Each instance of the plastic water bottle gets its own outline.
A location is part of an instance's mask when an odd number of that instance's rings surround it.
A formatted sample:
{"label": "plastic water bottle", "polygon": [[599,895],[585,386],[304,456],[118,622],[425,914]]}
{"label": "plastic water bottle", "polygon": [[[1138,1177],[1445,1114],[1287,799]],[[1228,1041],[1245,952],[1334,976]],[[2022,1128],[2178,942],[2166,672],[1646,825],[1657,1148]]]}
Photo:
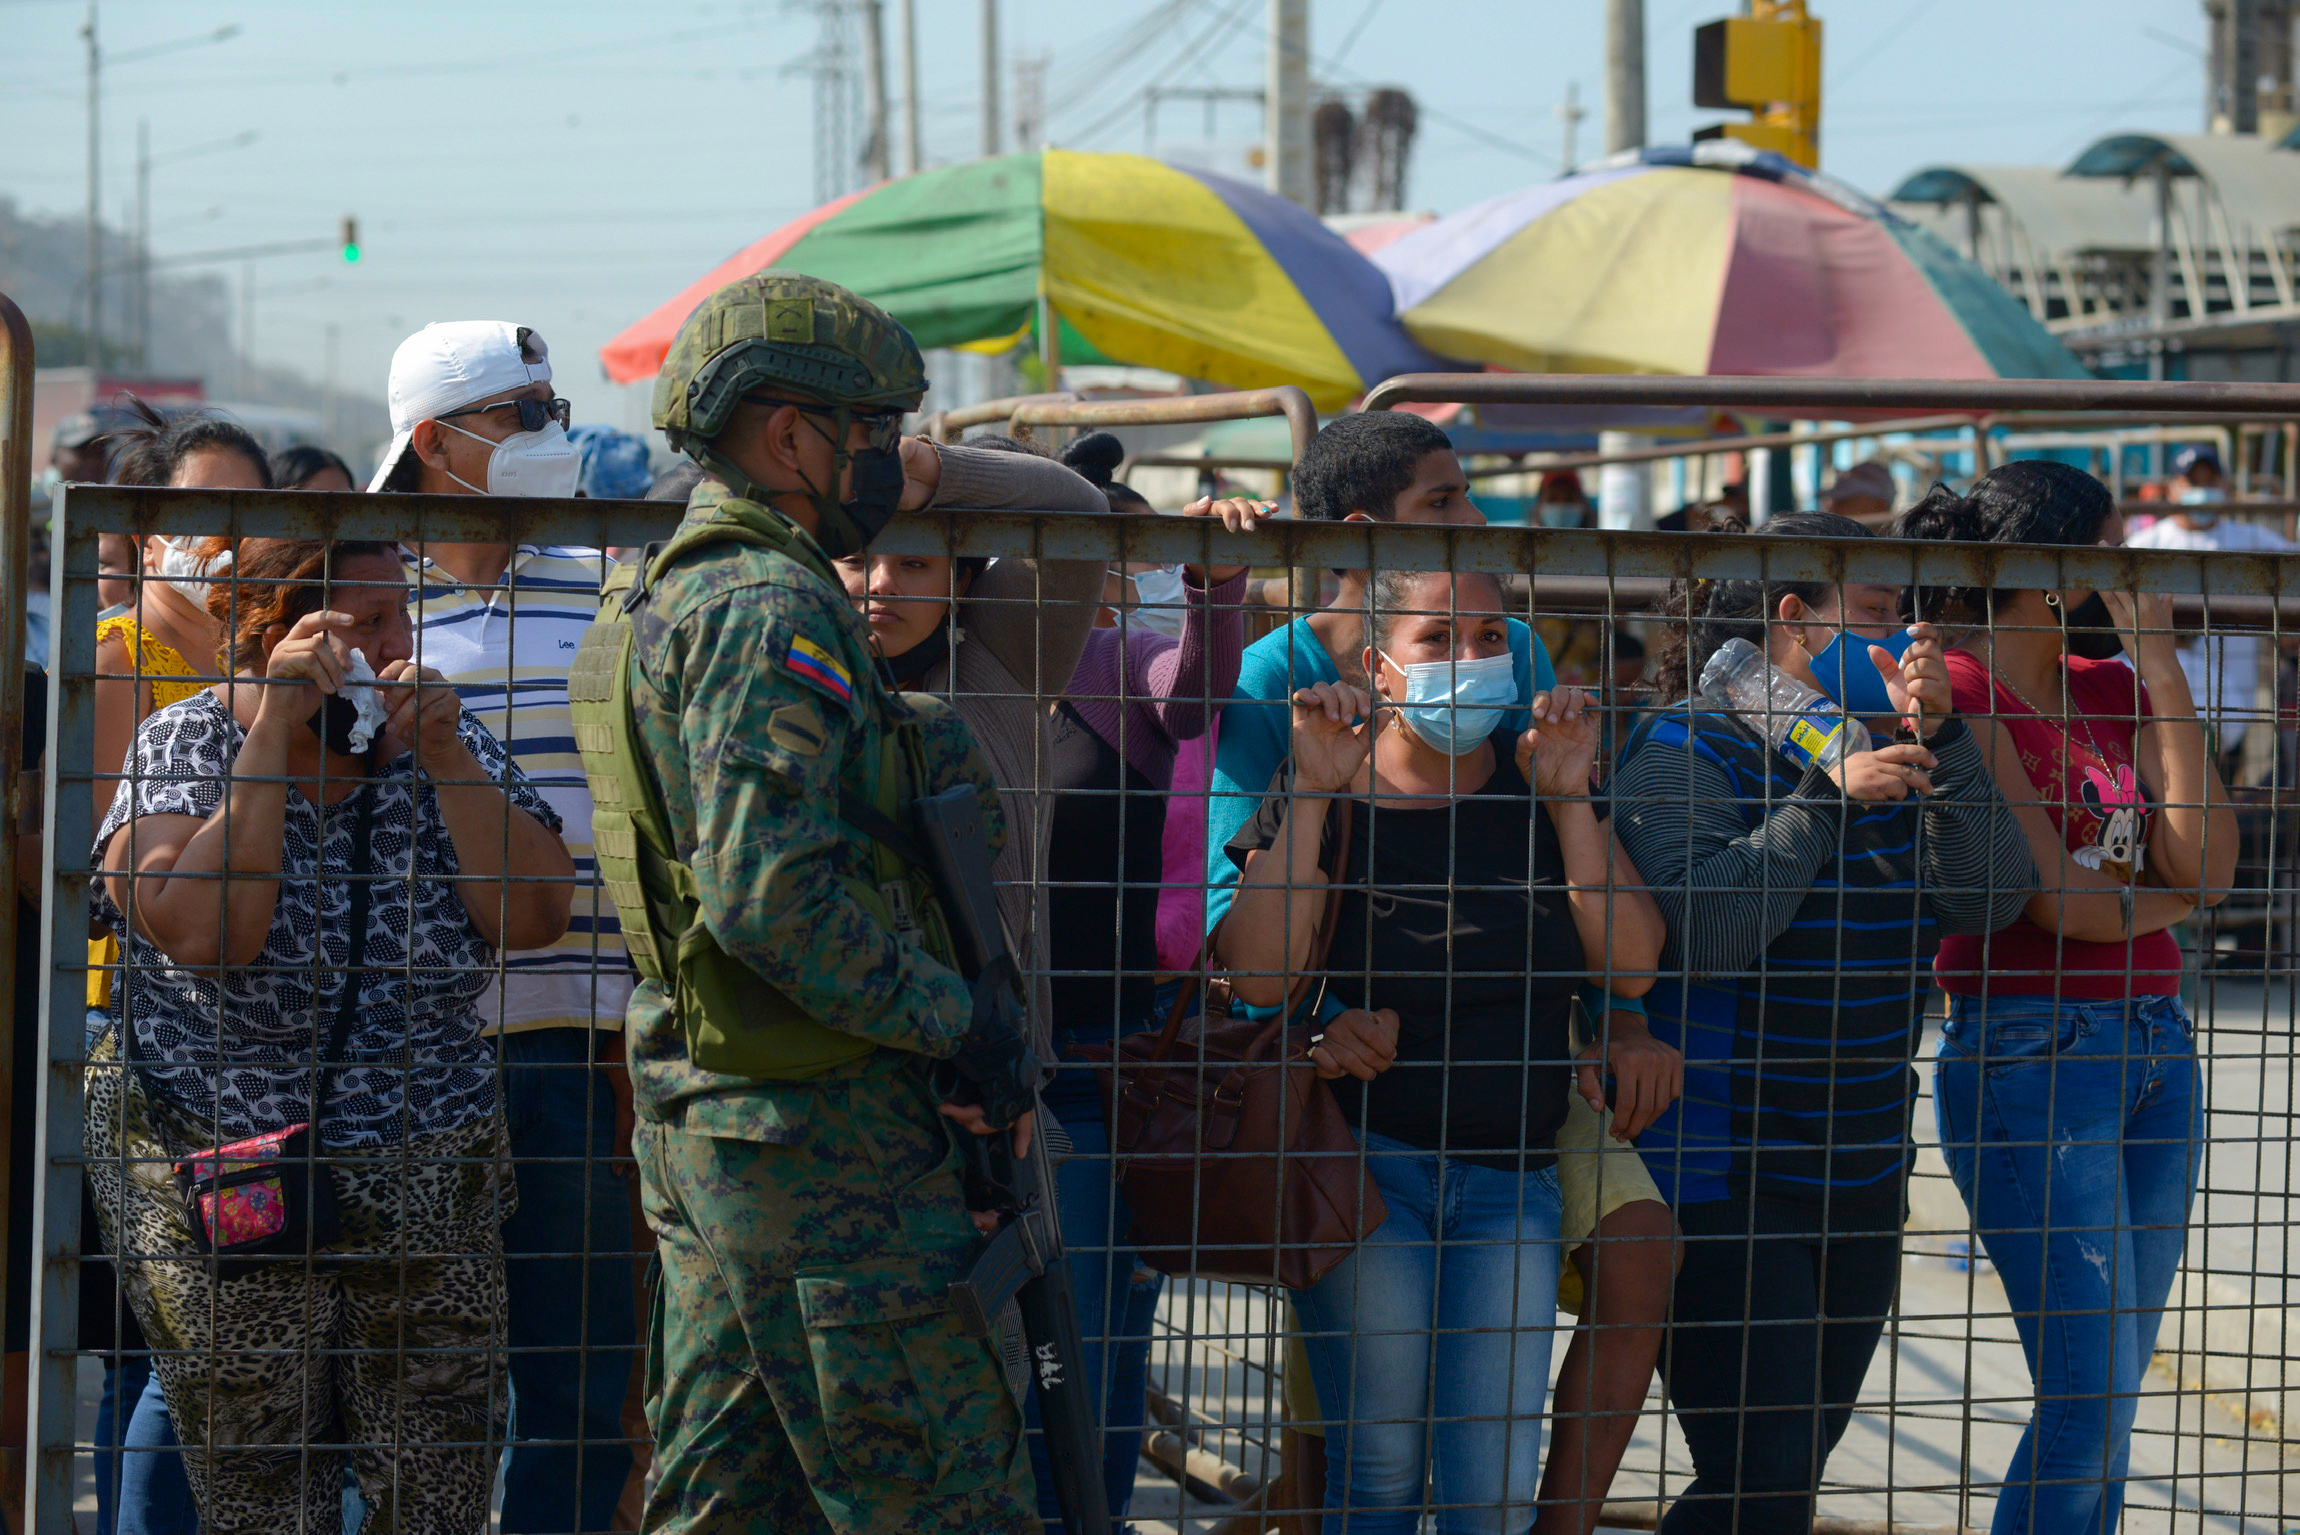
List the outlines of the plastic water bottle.
{"label": "plastic water bottle", "polygon": [[1722,701],[1796,766],[1830,771],[1847,756],[1870,748],[1867,728],[1848,717],[1831,700],[1782,673],[1749,641],[1736,637],[1719,646],[1704,666],[1699,684],[1702,696]]}

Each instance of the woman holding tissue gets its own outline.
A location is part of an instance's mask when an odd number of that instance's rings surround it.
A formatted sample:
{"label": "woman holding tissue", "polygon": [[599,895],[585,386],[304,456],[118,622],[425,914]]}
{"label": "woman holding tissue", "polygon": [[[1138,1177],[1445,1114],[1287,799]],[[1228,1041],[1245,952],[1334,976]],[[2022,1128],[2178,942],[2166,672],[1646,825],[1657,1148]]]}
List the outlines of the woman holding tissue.
{"label": "woman holding tissue", "polygon": [[[1700,581],[1672,592],[1658,649],[1658,706],[1633,740],[1612,787],[1620,833],[1669,922],[1662,978],[1647,999],[1651,1031],[1684,1050],[1685,1096],[1646,1132],[1638,1148],[1677,1214],[1685,1249],[1662,1370],[1697,1473],[1662,1520],[1664,1533],[1805,1531],[1825,1460],[1846,1428],[1890,1309],[1898,1276],[1918,1044],[1939,936],[1990,932],[2017,916],[2035,883],[2027,846],[1954,702],[1938,634],[1899,622],[1901,588],[1884,584],[1774,581]],[[1775,516],[1762,538],[1867,538],[1865,527],[1832,513]]]}
{"label": "woman holding tissue", "polygon": [[552,812],[435,673],[414,666],[405,569],[391,544],[252,540],[237,546],[233,587],[210,592],[209,613],[230,628],[225,681],[152,715],[136,733],[123,789],[98,829],[93,912],[123,940],[130,969],[121,1013],[92,1053],[87,1085],[88,1174],[107,1240],[120,1262],[129,1301],[153,1349],[205,1527],[220,1534],[339,1525],[342,1452],[309,1445],[352,1443],[351,1468],[379,1528],[477,1528],[485,1524],[498,1429],[502,1296],[499,1226],[516,1195],[502,1182],[493,1057],[474,1007],[501,950],[547,946],[566,928],[574,872]]}

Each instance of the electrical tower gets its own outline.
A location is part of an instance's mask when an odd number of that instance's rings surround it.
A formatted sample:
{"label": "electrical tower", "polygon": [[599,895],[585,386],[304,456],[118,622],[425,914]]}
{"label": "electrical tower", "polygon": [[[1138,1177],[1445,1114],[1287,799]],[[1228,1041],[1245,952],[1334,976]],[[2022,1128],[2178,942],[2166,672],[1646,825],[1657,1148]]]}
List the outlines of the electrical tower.
{"label": "electrical tower", "polygon": [[865,134],[861,120],[860,0],[786,0],[787,8],[814,12],[819,25],[815,49],[787,65],[785,73],[804,74],[812,80],[814,97],[813,147],[816,202],[826,203],[865,184]]}

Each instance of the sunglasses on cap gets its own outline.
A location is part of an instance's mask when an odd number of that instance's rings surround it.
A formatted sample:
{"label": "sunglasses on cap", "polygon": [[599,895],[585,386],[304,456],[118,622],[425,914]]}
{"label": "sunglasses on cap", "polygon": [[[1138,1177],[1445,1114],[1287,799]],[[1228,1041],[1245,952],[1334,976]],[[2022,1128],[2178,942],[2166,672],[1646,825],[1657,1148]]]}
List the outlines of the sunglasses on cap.
{"label": "sunglasses on cap", "polygon": [[517,410],[521,431],[541,431],[548,422],[555,421],[564,429],[571,424],[571,402],[563,397],[545,400],[524,397],[447,412],[433,419],[444,421],[463,416],[509,409]]}
{"label": "sunglasses on cap", "polygon": [[[870,450],[891,451],[899,447],[905,413],[898,410],[872,411],[848,407],[851,420],[863,424],[867,431],[867,445]],[[788,405],[808,415],[835,416],[839,407],[815,403],[746,394],[741,397],[748,403],[771,407]]]}

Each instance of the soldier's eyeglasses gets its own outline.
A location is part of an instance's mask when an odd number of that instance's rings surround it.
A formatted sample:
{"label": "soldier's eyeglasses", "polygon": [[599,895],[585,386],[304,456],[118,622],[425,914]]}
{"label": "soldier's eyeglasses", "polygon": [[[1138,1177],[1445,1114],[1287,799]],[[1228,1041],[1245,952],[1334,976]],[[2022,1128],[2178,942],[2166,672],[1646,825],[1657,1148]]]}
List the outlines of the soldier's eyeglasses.
{"label": "soldier's eyeglasses", "polygon": [[[868,448],[877,451],[891,451],[897,449],[901,439],[904,413],[900,411],[866,411],[849,408],[850,419],[866,426]],[[770,407],[788,405],[806,414],[835,417],[838,407],[815,403],[746,394],[742,397],[746,402]]]}
{"label": "soldier's eyeglasses", "polygon": [[555,421],[565,430],[571,423],[571,402],[563,397],[545,400],[523,397],[449,412],[434,418],[445,421],[456,417],[509,409],[516,409],[521,431],[541,431],[548,422]]}

